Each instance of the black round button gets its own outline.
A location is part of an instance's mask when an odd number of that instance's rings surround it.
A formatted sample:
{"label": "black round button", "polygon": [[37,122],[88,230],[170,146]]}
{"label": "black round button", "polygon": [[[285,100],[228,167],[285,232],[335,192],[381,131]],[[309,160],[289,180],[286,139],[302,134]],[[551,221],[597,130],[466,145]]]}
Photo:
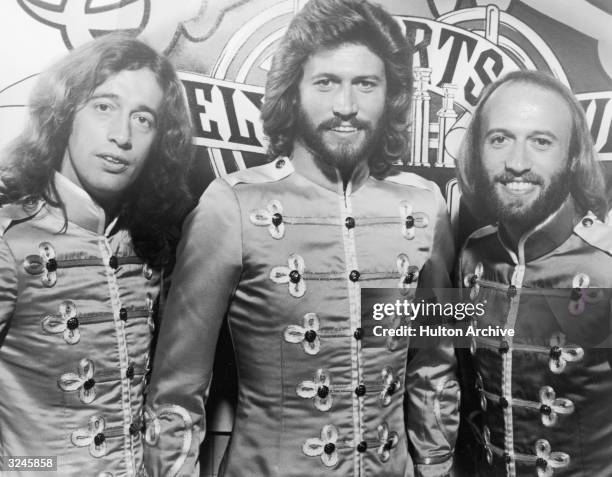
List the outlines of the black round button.
{"label": "black round button", "polygon": [[75,317],[71,317],[73,318],[68,319],[66,323],[66,327],[70,330],[74,330],[79,327],[79,322],[77,318]]}
{"label": "black round button", "polygon": [[584,227],[588,227],[592,226],[594,222],[593,221],[590,217],[587,217],[582,220],[582,224]]}
{"label": "black round button", "polygon": [[389,451],[392,449],[392,442],[391,440],[387,440],[383,447],[384,450]]}
{"label": "black round button", "polygon": [[356,340],[360,340],[363,338],[363,334],[364,334],[363,330],[361,327],[357,327],[359,328],[356,328],[353,334],[353,335]]}
{"label": "black round button", "polygon": [[121,320],[126,321],[127,321],[128,317],[128,313],[126,309],[122,307],[119,312],[119,316]]}
{"label": "black round button", "polygon": [[114,269],[117,269],[118,267],[118,261],[117,257],[113,255],[113,256],[110,257],[109,262],[109,266]]}
{"label": "black round button", "polygon": [[355,394],[360,397],[365,395],[366,393],[366,389],[365,385],[361,384],[355,388]]}
{"label": "black round button", "polygon": [[131,364],[127,369],[126,372],[126,377],[129,379],[133,379],[134,377],[134,368]]}
{"label": "black round button", "polygon": [[103,433],[99,433],[94,436],[94,443],[97,447],[98,446],[102,445],[105,441],[106,440],[104,435]]}
{"label": "black round button", "polygon": [[407,284],[411,284],[413,281],[415,276],[414,272],[409,272],[406,276],[404,280],[404,283]]}
{"label": "black round button", "polygon": [[508,352],[509,350],[509,344],[507,341],[503,340],[500,344],[499,351],[501,354],[504,354]]}
{"label": "black round button", "polygon": [[556,346],[551,347],[550,352],[550,354],[549,352],[551,358],[557,360],[561,357],[562,351],[560,347],[555,345]]}
{"label": "black round button", "polygon": [[304,338],[307,342],[311,343],[312,342],[316,339],[317,335],[316,331],[312,330],[309,330],[304,333]]}
{"label": "black round button", "polygon": [[414,227],[415,221],[413,216],[407,216],[405,222],[406,228],[410,228]]}
{"label": "black round button", "polygon": [[349,279],[353,282],[357,282],[359,280],[360,276],[360,272],[356,270],[352,270],[349,275]]}
{"label": "black round button", "polygon": [[580,299],[581,297],[581,289],[579,288],[573,288],[571,292],[571,293],[570,297],[572,301],[576,301]]}
{"label": "black round button", "polygon": [[283,159],[278,159],[276,162],[275,166],[278,170],[279,169],[285,166],[285,160]]}
{"label": "black round button", "polygon": [[139,430],[139,427],[137,423],[134,422],[130,424],[129,428],[129,432],[131,435],[135,435],[138,434]]}
{"label": "black round button", "polygon": [[56,259],[52,258],[47,261],[46,266],[47,271],[52,272],[56,271],[57,269],[57,263]]}
{"label": "black round button", "polygon": [[548,464],[546,460],[542,458],[537,458],[536,463],[535,462],[536,467],[543,469],[546,469],[548,466]]}
{"label": "black round button", "polygon": [[365,452],[367,450],[368,446],[367,442],[366,441],[362,441],[358,443],[357,447],[357,451],[361,453]]}
{"label": "black round button", "polygon": [[517,290],[516,286],[512,285],[511,284],[508,288],[507,293],[508,298],[512,298],[517,295]]}
{"label": "black round button", "polygon": [[552,412],[552,410],[550,406],[543,404],[540,408],[540,412],[545,415],[550,415]]}
{"label": "black round button", "polygon": [[501,408],[506,409],[509,405],[509,404],[508,400],[504,397],[502,395],[499,400],[499,404]]}
{"label": "black round button", "polygon": [[275,227],[278,227],[283,221],[282,215],[279,213],[274,213],[272,217],[272,222]]}
{"label": "black round button", "polygon": [[395,382],[393,382],[389,384],[387,388],[387,392],[389,395],[393,395],[397,390],[397,383]]}
{"label": "black round button", "polygon": [[504,454],[504,458],[503,456],[505,463],[507,463],[508,464],[512,462],[512,458],[509,454],[505,453]]}
{"label": "black round button", "polygon": [[328,386],[322,385],[318,387],[317,393],[318,397],[322,399],[326,398],[329,394],[329,390]]}
{"label": "black round button", "polygon": [[472,275],[469,280],[470,285],[472,286],[476,285],[476,284],[478,280],[478,276],[476,275]]}
{"label": "black round button", "polygon": [[333,453],[335,450],[335,444],[331,443],[327,443],[324,447],[324,452],[329,455]]}
{"label": "black round button", "polygon": [[345,220],[345,225],[347,229],[351,229],[355,227],[355,219],[352,217],[347,217]]}
{"label": "black round button", "polygon": [[297,283],[300,281],[301,277],[300,273],[296,270],[292,270],[289,274],[289,278],[292,283]]}
{"label": "black round button", "polygon": [[95,380],[92,378],[90,378],[83,383],[83,387],[85,390],[89,390],[93,388],[95,384]]}

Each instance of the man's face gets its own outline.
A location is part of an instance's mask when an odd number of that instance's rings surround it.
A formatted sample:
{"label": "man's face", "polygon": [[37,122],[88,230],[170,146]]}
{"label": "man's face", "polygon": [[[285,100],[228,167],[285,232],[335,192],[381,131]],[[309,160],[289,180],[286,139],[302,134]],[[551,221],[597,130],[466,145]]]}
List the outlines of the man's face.
{"label": "man's face", "polygon": [[333,49],[320,51],[310,56],[304,65],[302,78],[299,85],[300,103],[299,131],[300,139],[314,154],[315,158],[340,169],[352,169],[358,161],[367,160],[381,133],[381,120],[384,113],[387,87],[384,62],[365,45],[348,43]]}
{"label": "man's face", "polygon": [[477,189],[484,204],[488,202],[501,223],[511,227],[519,227],[525,230],[538,224],[559,207],[569,194],[569,148],[572,126],[571,110],[561,96],[556,93],[531,84],[517,82],[503,85],[492,94],[483,109],[481,151],[482,170]]}
{"label": "man's face", "polygon": [[85,190],[102,206],[112,206],[137,178],[146,162],[151,147],[156,137],[158,116],[163,97],[163,93],[152,71],[147,68],[137,70],[124,70],[110,77],[95,90],[92,95],[76,112],[60,172]]}

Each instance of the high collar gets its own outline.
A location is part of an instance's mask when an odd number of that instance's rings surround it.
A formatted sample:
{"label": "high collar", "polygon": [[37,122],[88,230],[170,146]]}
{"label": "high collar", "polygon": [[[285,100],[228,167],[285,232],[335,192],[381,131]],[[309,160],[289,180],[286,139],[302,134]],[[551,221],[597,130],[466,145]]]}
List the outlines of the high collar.
{"label": "high collar", "polygon": [[323,163],[317,163],[313,155],[305,149],[301,148],[295,152],[291,158],[291,162],[296,172],[312,182],[339,195],[344,195],[348,196],[356,192],[367,180],[369,176],[369,169],[367,161],[361,161],[357,164],[345,189],[340,171],[336,168]]}
{"label": "high collar", "polygon": [[68,221],[88,230],[101,235],[109,235],[117,220],[115,217],[106,227],[106,214],[103,208],[96,203],[87,192],[58,172],[55,172],[54,183],[59,198],[64,205]]}
{"label": "high collar", "polygon": [[525,263],[534,260],[555,249],[568,239],[572,233],[574,226],[581,220],[581,215],[578,211],[575,203],[570,195],[567,200],[554,212],[542,222],[522,235],[518,242],[515,246],[511,246],[507,235],[502,225],[500,225],[498,230],[499,238],[503,245],[514,258],[517,263]]}

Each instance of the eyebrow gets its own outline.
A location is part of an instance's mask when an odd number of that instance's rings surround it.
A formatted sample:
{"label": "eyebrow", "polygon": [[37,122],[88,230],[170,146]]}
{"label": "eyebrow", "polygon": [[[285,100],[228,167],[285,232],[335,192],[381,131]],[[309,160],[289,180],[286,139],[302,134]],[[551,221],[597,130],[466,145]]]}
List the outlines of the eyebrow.
{"label": "eyebrow", "polygon": [[[323,78],[328,78],[333,80],[340,81],[341,80],[340,76],[332,73],[328,73],[322,72],[312,76],[312,80]],[[351,79],[351,81],[364,81],[362,80],[378,81],[379,83],[383,79],[377,75],[360,75]]]}
{"label": "eyebrow", "polygon": [[[101,93],[99,94],[95,94],[90,97],[88,101],[104,98],[102,99],[110,99],[116,102],[121,102],[121,98],[117,95],[112,93]],[[138,104],[132,111],[138,111],[147,112],[154,116],[155,120],[157,120],[157,111],[150,107],[144,104]]]}

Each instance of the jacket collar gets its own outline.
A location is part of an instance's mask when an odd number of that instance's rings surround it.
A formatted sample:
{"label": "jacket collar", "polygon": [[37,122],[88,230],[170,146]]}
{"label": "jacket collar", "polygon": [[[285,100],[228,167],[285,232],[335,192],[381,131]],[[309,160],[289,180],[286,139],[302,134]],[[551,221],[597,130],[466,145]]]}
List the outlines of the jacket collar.
{"label": "jacket collar", "polygon": [[502,244],[518,264],[522,264],[536,259],[555,249],[568,239],[573,232],[574,226],[579,222],[582,217],[578,211],[573,199],[570,195],[562,205],[542,222],[524,234],[515,246],[511,246],[508,238],[501,224],[498,228],[498,235]]}
{"label": "jacket collar", "polygon": [[55,172],[54,181],[58,196],[65,206],[66,213],[68,221],[97,234],[108,236],[117,221],[115,217],[106,227],[106,215],[104,210],[91,197],[87,192],[58,172]]}

